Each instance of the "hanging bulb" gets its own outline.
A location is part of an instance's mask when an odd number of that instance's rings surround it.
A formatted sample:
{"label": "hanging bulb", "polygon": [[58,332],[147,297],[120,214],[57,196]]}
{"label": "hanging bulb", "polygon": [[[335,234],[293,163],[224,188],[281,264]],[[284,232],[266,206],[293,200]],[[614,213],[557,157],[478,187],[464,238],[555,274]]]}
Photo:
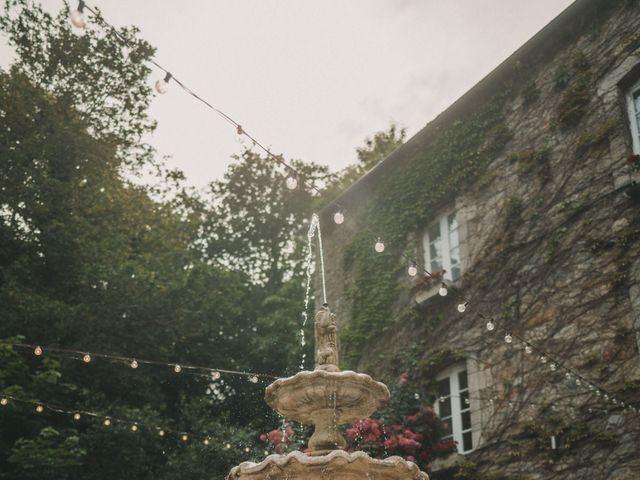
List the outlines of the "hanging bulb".
{"label": "hanging bulb", "polygon": [[8,405],[9,402],[7,398],[5,397],[4,397],[0,399],[0,405],[4,406]]}
{"label": "hanging bulb", "polygon": [[250,451],[250,448],[249,447],[245,447],[244,451],[247,453],[251,452]]}
{"label": "hanging bulb", "polygon": [[176,373],[180,373],[182,371],[182,367],[180,365],[176,364],[174,367],[174,372]]}
{"label": "hanging bulb", "polygon": [[297,188],[298,184],[298,180],[293,176],[290,176],[286,178],[286,187],[290,190],[294,190]]}
{"label": "hanging bulb", "polygon": [[495,325],[493,321],[491,320],[489,320],[486,325],[486,329],[489,331],[493,331],[495,329]]}
{"label": "hanging bulb", "polygon": [[556,371],[557,369],[557,365],[555,363],[551,363],[550,366],[550,370],[552,371]]}
{"label": "hanging bulb", "polygon": [[506,333],[504,337],[504,339],[507,344],[511,344],[513,340],[512,335],[510,333]]}
{"label": "hanging bulb", "polygon": [[212,380],[216,380],[220,379],[221,375],[220,372],[216,371],[215,371],[211,373],[211,376]]}
{"label": "hanging bulb", "polygon": [[339,225],[341,225],[344,221],[344,215],[341,211],[337,211],[334,215],[333,218],[334,222]]}
{"label": "hanging bulb", "polygon": [[531,354],[533,351],[532,347],[530,345],[526,345],[524,350],[526,354]]}
{"label": "hanging bulb", "polygon": [[466,311],[468,304],[468,302],[464,301],[466,302],[458,304],[457,309],[460,313],[464,313]]}
{"label": "hanging bulb", "polygon": [[80,0],[77,9],[71,12],[70,16],[70,20],[73,26],[80,28],[86,28],[86,20],[83,12],[85,5],[84,1]]}
{"label": "hanging bulb", "polygon": [[384,243],[378,238],[378,239],[374,247],[376,252],[381,253],[384,251],[385,247]]}
{"label": "hanging bulb", "polygon": [[264,452],[265,457],[266,456],[270,455],[269,454],[269,453],[266,449]]}
{"label": "hanging bulb", "polygon": [[254,375],[250,377],[249,380],[252,383],[258,383],[259,380],[257,376]]}
{"label": "hanging bulb", "polygon": [[131,427],[131,431],[136,432],[138,431],[138,426],[137,424],[133,424]]}
{"label": "hanging bulb", "polygon": [[41,347],[40,346],[36,346],[34,350],[34,355],[39,356],[41,356],[43,353],[43,351]]}
{"label": "hanging bulb", "polygon": [[440,288],[438,292],[440,296],[444,296],[443,297],[447,295],[448,291],[447,287],[445,283],[442,283]]}
{"label": "hanging bulb", "polygon": [[416,262],[414,261],[408,268],[407,272],[409,276],[416,276],[418,271]]}
{"label": "hanging bulb", "polygon": [[37,405],[35,409],[36,412],[38,413],[42,413],[44,411],[44,407],[41,405]]}
{"label": "hanging bulb", "polygon": [[420,398],[420,394],[416,392],[415,394],[414,392],[414,399],[419,400]]}
{"label": "hanging bulb", "polygon": [[76,413],[73,415],[73,419],[77,421],[81,419],[81,415],[80,413]]}
{"label": "hanging bulb", "polygon": [[105,427],[109,427],[111,424],[111,420],[109,418],[105,418],[103,422],[103,424]]}
{"label": "hanging bulb", "polygon": [[226,443],[225,446],[226,449],[230,449],[231,447],[232,446],[228,443]]}
{"label": "hanging bulb", "polygon": [[166,72],[165,78],[157,80],[155,84],[155,90],[160,94],[165,94],[168,90],[168,84],[172,77],[172,73]]}
{"label": "hanging bulb", "polygon": [[184,434],[181,436],[181,440],[185,442],[188,440],[188,435]]}
{"label": "hanging bulb", "polygon": [[85,354],[82,359],[84,363],[90,363],[91,361],[91,356],[89,354]]}
{"label": "hanging bulb", "polygon": [[541,363],[546,364],[547,362],[547,357],[543,355],[539,357],[541,358],[540,359]]}
{"label": "hanging bulb", "polygon": [[571,380],[572,376],[571,373],[567,372],[566,371],[565,376],[568,380]]}
{"label": "hanging bulb", "polygon": [[161,430],[158,431],[158,433],[160,437],[164,437],[165,435],[165,431],[161,429]]}
{"label": "hanging bulb", "polygon": [[582,383],[580,379],[578,378],[576,378],[575,382],[577,386],[581,386],[581,382]]}
{"label": "hanging bulb", "polygon": [[205,446],[209,445],[209,439],[205,439],[204,438],[203,443]]}
{"label": "hanging bulb", "polygon": [[133,359],[130,364],[131,368],[133,369],[137,369],[139,365],[137,361],[134,359]]}

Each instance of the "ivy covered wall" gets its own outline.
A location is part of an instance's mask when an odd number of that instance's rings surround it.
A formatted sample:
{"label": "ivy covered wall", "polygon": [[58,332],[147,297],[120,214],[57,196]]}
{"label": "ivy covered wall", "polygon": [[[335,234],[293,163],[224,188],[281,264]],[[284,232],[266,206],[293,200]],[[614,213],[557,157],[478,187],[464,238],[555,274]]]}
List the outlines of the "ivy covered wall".
{"label": "ivy covered wall", "polygon": [[[458,478],[535,478],[576,478],[631,479],[640,468],[640,417],[616,407],[540,362],[516,344],[505,344],[503,329],[488,333],[478,311],[501,320],[499,324],[552,353],[557,359],[630,403],[640,405],[640,361],[637,336],[640,328],[640,222],[633,181],[638,179],[623,93],[640,62],[640,9],[637,1],[582,1],[576,15],[517,56],[475,94],[465,97],[389,158],[386,164],[337,200],[348,208],[345,225],[330,225],[331,206],[323,215],[329,301],[338,316],[343,366],[390,379],[409,368],[427,390],[438,370],[462,358],[468,359],[476,449]],[[429,296],[430,286],[407,275],[408,259],[423,261],[421,238],[428,223],[452,206],[464,233],[462,245],[463,276],[447,297]],[[457,312],[456,292],[473,301],[465,314]],[[378,236],[385,242],[385,252],[378,253],[372,248]]]}

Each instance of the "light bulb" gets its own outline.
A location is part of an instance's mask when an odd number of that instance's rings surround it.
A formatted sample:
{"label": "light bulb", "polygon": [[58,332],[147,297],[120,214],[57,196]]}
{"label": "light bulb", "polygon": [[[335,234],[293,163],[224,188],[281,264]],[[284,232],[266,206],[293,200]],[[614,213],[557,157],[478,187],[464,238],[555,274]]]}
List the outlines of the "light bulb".
{"label": "light bulb", "polygon": [[4,398],[0,399],[0,405],[4,406],[8,405],[9,402],[7,398],[6,397],[2,397]]}
{"label": "light bulb", "polygon": [[181,437],[182,441],[186,442],[188,439],[188,435],[184,434]]}
{"label": "light bulb", "polygon": [[136,359],[132,360],[130,364],[131,368],[136,369],[137,369],[139,365],[137,361],[135,360]]}
{"label": "light bulb", "polygon": [[167,72],[166,73],[163,79],[160,79],[156,81],[155,86],[155,90],[160,94],[164,94],[168,91],[169,81],[170,81],[172,77],[171,73]]}
{"label": "light bulb", "polygon": [[383,242],[379,239],[378,239],[375,245],[375,251],[379,253],[381,253],[384,251],[385,247]]}
{"label": "light bulb", "polygon": [[248,453],[249,451],[250,453],[250,448],[249,447],[245,447],[244,451]]}
{"label": "light bulb", "polygon": [[37,407],[36,405],[35,411],[38,413],[42,413],[44,411],[44,407],[42,405],[38,405]]}
{"label": "light bulb", "polygon": [[174,367],[174,372],[176,373],[180,373],[182,371],[182,367],[180,365],[176,364]]}
{"label": "light bulb", "polygon": [[266,449],[264,452],[265,457],[266,456],[270,455],[269,454],[269,453]]}
{"label": "light bulb", "polygon": [[209,441],[208,439],[204,439],[203,442],[203,443],[205,446],[209,445]]}
{"label": "light bulb", "polygon": [[526,354],[531,354],[533,351],[531,346],[530,345],[526,345],[524,350]]}
{"label": "light bulb", "polygon": [[225,446],[226,449],[230,449],[231,447],[232,446],[228,443],[226,443]]}
{"label": "light bulb", "polygon": [[567,372],[566,371],[565,376],[566,378],[570,380],[572,377],[571,373]]}
{"label": "light bulb", "polygon": [[493,321],[491,320],[489,320],[486,325],[486,329],[489,331],[493,331],[495,329],[495,325]]}
{"label": "light bulb", "polygon": [[448,291],[447,287],[445,283],[442,283],[440,288],[438,292],[440,296],[444,296],[443,297],[447,295]]}
{"label": "light bulb", "polygon": [[541,358],[540,359],[541,363],[546,364],[547,362],[547,357],[543,355],[539,357]]}
{"label": "light bulb", "polygon": [[577,386],[581,386],[581,380],[578,378],[576,378],[575,382]]}
{"label": "light bulb", "polygon": [[414,399],[419,400],[420,398],[420,394],[418,393],[414,393]]}
{"label": "light bulb", "polygon": [[131,429],[133,432],[137,432],[138,430],[138,428],[137,424],[133,424],[131,427]]}
{"label": "light bulb", "polygon": [[343,223],[344,221],[344,215],[341,211],[337,211],[334,215],[333,218],[334,222],[339,225]]}
{"label": "light bulb", "polygon": [[557,365],[555,363],[551,363],[550,366],[550,370],[552,371],[556,371],[557,369]]}
{"label": "light bulb", "polygon": [[41,356],[43,353],[43,351],[41,347],[40,346],[36,346],[34,350],[34,354],[37,356]]}
{"label": "light bulb", "polygon": [[288,176],[286,180],[286,186],[289,190],[293,190],[297,188],[298,182],[298,181],[295,177],[291,176]]}
{"label": "light bulb", "polygon": [[158,433],[160,437],[164,437],[165,435],[164,429],[163,431],[162,429],[158,431]]}
{"label": "light bulb", "polygon": [[103,423],[105,427],[109,427],[111,424],[111,420],[109,418],[105,418],[103,422]]}
{"label": "light bulb", "polygon": [[413,262],[408,268],[407,272],[409,276],[413,276],[417,275],[418,270],[417,267],[416,262]]}
{"label": "light bulb", "polygon": [[215,371],[211,373],[211,376],[212,380],[216,380],[220,379],[221,375],[220,372],[216,371]]}
{"label": "light bulb", "polygon": [[457,306],[457,310],[461,313],[463,313],[465,312],[467,308],[468,302],[463,302],[465,303],[461,303]]}
{"label": "light bulb", "polygon": [[85,28],[86,24],[86,20],[83,12],[85,4],[84,1],[81,0],[78,5],[77,9],[71,12],[70,16],[70,20],[73,26],[80,28]]}
{"label": "light bulb", "polygon": [[254,375],[249,378],[249,381],[252,383],[258,383],[258,377]]}
{"label": "light bulb", "polygon": [[512,335],[508,333],[506,333],[504,339],[507,344],[511,344],[513,340]]}
{"label": "light bulb", "polygon": [[82,359],[84,363],[90,363],[91,361],[91,356],[89,354],[85,354]]}
{"label": "light bulb", "polygon": [[440,403],[444,403],[446,399],[445,398],[444,396],[440,396],[439,399]]}
{"label": "light bulb", "polygon": [[81,419],[81,415],[80,413],[76,413],[73,415],[73,419],[77,421]]}

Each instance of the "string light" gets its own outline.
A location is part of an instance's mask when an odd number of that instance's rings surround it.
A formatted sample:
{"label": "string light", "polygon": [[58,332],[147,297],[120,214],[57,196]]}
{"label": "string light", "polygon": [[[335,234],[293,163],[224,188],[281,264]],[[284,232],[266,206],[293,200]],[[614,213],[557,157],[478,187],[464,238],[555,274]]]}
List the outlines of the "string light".
{"label": "string light", "polygon": [[41,405],[37,405],[35,409],[36,412],[38,413],[42,413],[44,411],[44,407]]}
{"label": "string light", "polygon": [[209,439],[205,438],[203,441],[203,444],[206,446],[210,445],[209,444]]}
{"label": "string light", "polygon": [[556,364],[552,362],[549,367],[550,367],[550,370],[555,372],[557,370],[557,366]]}
{"label": "string light", "polygon": [[495,329],[495,325],[493,321],[491,320],[489,320],[486,324],[486,329],[489,331],[493,331]]}
{"label": "string light", "polygon": [[79,421],[81,418],[81,414],[76,412],[75,414],[74,412],[73,418],[75,421]]}
{"label": "string light", "polygon": [[254,383],[258,383],[259,380],[257,376],[253,375],[254,376],[250,376],[249,379],[250,382],[256,384]]}
{"label": "string light", "polygon": [[165,431],[161,429],[158,432],[158,433],[160,437],[164,437],[165,435]]}
{"label": "string light", "polygon": [[105,427],[109,427],[111,424],[111,420],[109,418],[105,418],[103,422],[103,424]]}
{"label": "string light", "polygon": [[445,296],[448,294],[448,290],[446,284],[443,282],[440,287],[438,292],[440,296]]}
{"label": "string light", "polygon": [[468,302],[466,301],[463,303],[458,304],[457,309],[460,313],[464,313],[466,310],[468,306]]}
{"label": "string light", "polygon": [[504,340],[507,344],[511,344],[513,340],[513,338],[511,334],[510,333],[506,333],[504,337]]}
{"label": "string light", "polygon": [[89,354],[85,354],[82,359],[84,363],[90,363],[91,361],[91,356]]}
{"label": "string light", "polygon": [[180,373],[182,371],[182,367],[178,364],[177,363],[174,367],[174,372],[176,373]]}
{"label": "string light", "polygon": [[416,262],[414,261],[408,268],[407,272],[409,276],[416,276],[418,271]]}
{"label": "string light", "polygon": [[130,364],[131,368],[133,369],[137,369],[139,366],[138,362],[134,359],[133,359]]}
{"label": "string light", "polygon": [[376,252],[380,253],[384,252],[385,248],[385,246],[383,242],[379,239],[376,242],[374,247]]}
{"label": "string light", "polygon": [[83,11],[86,3],[82,0],[80,0],[77,9],[72,11],[70,15],[70,20],[74,27],[81,28],[81,29],[86,27],[86,20]]}
{"label": "string light", "polygon": [[43,353],[43,351],[41,347],[40,346],[36,346],[33,353],[37,356],[41,356]]}
{"label": "string light", "polygon": [[138,425],[134,423],[131,427],[131,431],[136,432],[138,431]]}
{"label": "string light", "polygon": [[168,72],[167,71],[163,79],[158,79],[155,84],[155,89],[159,94],[163,94],[167,93],[169,84],[169,82],[172,78],[172,74]]}
{"label": "string light", "polygon": [[232,446],[228,443],[226,443],[225,446],[226,449],[230,449],[231,447]]}
{"label": "string light", "polygon": [[211,373],[211,377],[213,381],[220,379],[221,375],[222,374],[218,371],[214,371]]}
{"label": "string light", "polygon": [[185,442],[188,440],[188,436],[187,434],[183,434],[181,437],[181,439],[184,443]]}
{"label": "string light", "polygon": [[547,362],[547,357],[545,355],[541,355],[543,356],[540,356],[540,359],[541,363],[546,364]]}
{"label": "string light", "polygon": [[0,405],[4,406],[8,405],[9,401],[6,397],[4,397],[0,399]]}
{"label": "string light", "polygon": [[524,349],[524,350],[526,354],[530,354],[534,351],[533,350],[531,346],[527,344]]}
{"label": "string light", "polygon": [[250,448],[249,447],[245,447],[244,450],[247,454],[248,453],[250,452]]}
{"label": "string light", "polygon": [[338,211],[334,213],[333,219],[336,224],[341,225],[344,221],[344,214],[340,211]]}
{"label": "string light", "polygon": [[290,176],[286,178],[286,187],[290,190],[294,190],[297,188],[298,184],[298,180],[293,176]]}

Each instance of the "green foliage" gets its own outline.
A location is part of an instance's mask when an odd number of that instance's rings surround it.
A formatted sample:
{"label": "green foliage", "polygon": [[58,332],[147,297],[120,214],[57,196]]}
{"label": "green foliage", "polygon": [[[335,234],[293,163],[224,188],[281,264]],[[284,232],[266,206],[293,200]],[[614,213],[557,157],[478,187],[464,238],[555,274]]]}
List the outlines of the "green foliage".
{"label": "green foliage", "polygon": [[563,94],[558,105],[556,113],[556,118],[558,123],[562,129],[566,130],[576,125],[584,115],[591,98],[591,78],[588,72],[582,72],[573,79],[570,85]]}
{"label": "green foliage", "polygon": [[[360,357],[363,348],[370,339],[388,325],[393,315],[393,305],[398,299],[399,285],[398,278],[407,266],[398,260],[407,245],[407,234],[421,230],[432,218],[435,211],[446,206],[462,188],[468,187],[482,170],[499,155],[510,136],[504,122],[503,107],[506,94],[501,94],[485,104],[464,120],[459,120],[436,132],[427,144],[415,149],[413,154],[403,166],[390,174],[375,189],[376,194],[369,203],[362,223],[370,227],[361,232],[347,250],[351,256],[350,262],[354,281],[349,292],[352,301],[351,322],[342,333],[343,361],[353,366]],[[371,244],[371,238],[383,234],[386,248],[382,255],[375,252]]]}
{"label": "green foliage", "polygon": [[540,96],[540,92],[535,82],[536,81],[530,81],[524,88],[522,93],[523,99],[523,105],[528,106],[532,105]]}

